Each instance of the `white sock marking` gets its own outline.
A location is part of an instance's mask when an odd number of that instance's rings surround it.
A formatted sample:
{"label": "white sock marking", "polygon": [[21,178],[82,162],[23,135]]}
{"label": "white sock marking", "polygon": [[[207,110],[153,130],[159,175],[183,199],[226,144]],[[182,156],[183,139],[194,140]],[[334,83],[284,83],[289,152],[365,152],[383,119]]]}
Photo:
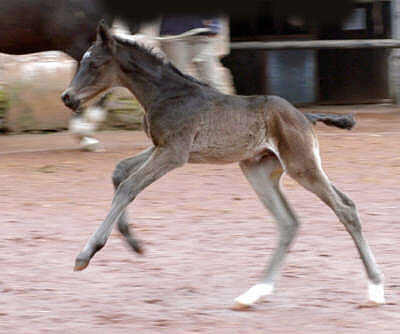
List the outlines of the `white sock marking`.
{"label": "white sock marking", "polygon": [[235,303],[239,304],[243,306],[249,306],[253,304],[259,300],[264,296],[272,294],[274,288],[273,284],[266,284],[260,283],[262,284],[257,284],[252,287],[247,291],[235,299]]}
{"label": "white sock marking", "polygon": [[378,304],[383,304],[385,303],[384,290],[384,285],[382,284],[375,284],[369,281],[368,284],[368,292],[370,301],[371,301]]}

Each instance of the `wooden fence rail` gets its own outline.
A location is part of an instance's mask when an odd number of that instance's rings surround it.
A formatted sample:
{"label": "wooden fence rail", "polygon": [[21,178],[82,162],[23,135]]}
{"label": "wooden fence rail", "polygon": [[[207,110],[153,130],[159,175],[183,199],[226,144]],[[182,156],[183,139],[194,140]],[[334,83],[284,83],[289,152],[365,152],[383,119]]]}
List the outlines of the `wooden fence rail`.
{"label": "wooden fence rail", "polygon": [[348,40],[319,40],[297,41],[281,41],[261,42],[257,41],[243,42],[231,42],[230,46],[232,50],[251,50],[258,51],[278,50],[311,49],[317,50],[318,49],[391,49],[390,55],[388,58],[388,70],[389,94],[393,99],[396,104],[400,105],[400,0],[396,0],[395,2],[397,10],[395,13],[399,17],[392,21],[397,24],[394,26],[396,27],[394,37],[399,37],[399,39],[370,39],[360,40],[356,39]]}
{"label": "wooden fence rail", "polygon": [[284,41],[262,42],[255,41],[247,42],[233,42],[230,44],[232,50],[277,50],[300,49],[344,49],[367,48],[400,48],[400,40],[394,39],[368,39],[366,40],[321,40],[299,41]]}

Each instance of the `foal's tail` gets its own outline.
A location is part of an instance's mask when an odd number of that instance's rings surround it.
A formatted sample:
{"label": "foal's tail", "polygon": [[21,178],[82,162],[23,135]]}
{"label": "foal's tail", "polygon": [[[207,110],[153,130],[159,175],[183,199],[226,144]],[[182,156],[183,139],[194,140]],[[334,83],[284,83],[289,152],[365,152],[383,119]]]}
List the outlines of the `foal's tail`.
{"label": "foal's tail", "polygon": [[339,128],[351,130],[354,126],[356,122],[352,114],[341,115],[331,114],[308,113],[304,113],[304,114],[308,120],[314,124],[319,121],[329,126],[334,126]]}

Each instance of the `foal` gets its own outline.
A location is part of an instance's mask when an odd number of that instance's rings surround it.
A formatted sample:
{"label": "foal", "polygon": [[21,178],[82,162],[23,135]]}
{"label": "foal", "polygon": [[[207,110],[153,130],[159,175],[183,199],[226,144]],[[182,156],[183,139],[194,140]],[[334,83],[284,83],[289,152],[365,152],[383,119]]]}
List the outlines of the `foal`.
{"label": "foal", "polygon": [[281,191],[280,180],[285,172],[304,187],[315,194],[333,210],[353,239],[365,268],[368,279],[370,301],[377,304],[384,303],[383,277],[362,232],[359,215],[352,200],[333,185],[322,169],[317,139],[311,126],[318,120],[337,127],[351,128],[354,124],[352,117],[301,113],[288,102],[276,96],[246,96],[226,95],[180,72],[160,54],[126,38],[112,36],[108,28],[101,22],[98,27],[97,40],[83,56],[78,70],[69,87],[62,95],[63,102],[72,109],[112,86],[125,86],[135,95],[145,110],[144,123],[145,132],[152,141],[153,145],[138,155],[121,161],[113,172],[113,182],[116,190],[109,213],[98,229],[91,237],[76,259],[75,270],[84,270],[88,265],[90,260],[105,244],[115,223],[135,252],[141,252],[141,247],[129,230],[125,213],[127,207],[143,189],[170,171],[187,163],[227,164],[237,162],[261,201],[276,219],[279,231],[279,242],[265,271],[260,282],[235,299],[235,307],[248,307],[272,292],[283,261],[297,232],[299,224],[298,219]]}

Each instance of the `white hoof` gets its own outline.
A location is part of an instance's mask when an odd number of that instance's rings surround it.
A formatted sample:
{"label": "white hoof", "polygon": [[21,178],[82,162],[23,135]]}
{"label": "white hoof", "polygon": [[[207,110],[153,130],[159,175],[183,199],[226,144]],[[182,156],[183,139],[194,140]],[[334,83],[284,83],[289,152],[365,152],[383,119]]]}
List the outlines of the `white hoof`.
{"label": "white hoof", "polygon": [[369,281],[368,284],[368,288],[369,300],[374,303],[379,304],[383,304],[385,303],[384,290],[384,285],[382,284],[375,284]]}
{"label": "white hoof", "polygon": [[274,287],[272,284],[256,284],[247,291],[241,295],[237,297],[234,301],[235,303],[234,308],[238,309],[243,308],[247,308],[249,307],[258,301],[263,297],[269,295],[273,293]]}
{"label": "white hoof", "polygon": [[83,137],[81,141],[80,142],[80,146],[82,150],[93,152],[103,152],[105,151],[101,144],[97,139],[89,137]]}

